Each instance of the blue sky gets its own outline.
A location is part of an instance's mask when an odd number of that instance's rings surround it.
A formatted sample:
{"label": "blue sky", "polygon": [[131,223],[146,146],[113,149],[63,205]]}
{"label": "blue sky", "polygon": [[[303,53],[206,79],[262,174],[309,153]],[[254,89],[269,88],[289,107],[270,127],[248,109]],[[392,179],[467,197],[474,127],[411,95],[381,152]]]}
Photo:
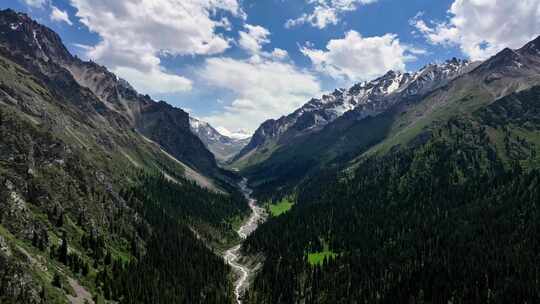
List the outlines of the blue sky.
{"label": "blue sky", "polygon": [[[127,79],[137,90],[187,110],[194,116],[207,120],[215,126],[233,131],[243,129],[252,132],[262,121],[289,113],[310,98],[339,87],[347,87],[358,81],[369,80],[390,70],[415,71],[428,63],[439,62],[455,57],[479,60],[486,58],[505,46],[517,47],[539,34],[538,16],[540,1],[528,0],[516,2],[504,0],[302,0],[147,0],[116,1],[102,0],[2,0],[0,7],[24,12],[58,32],[71,52],[84,59],[91,59],[106,66],[121,77]],[[530,20],[526,28],[520,27],[515,20]]]}

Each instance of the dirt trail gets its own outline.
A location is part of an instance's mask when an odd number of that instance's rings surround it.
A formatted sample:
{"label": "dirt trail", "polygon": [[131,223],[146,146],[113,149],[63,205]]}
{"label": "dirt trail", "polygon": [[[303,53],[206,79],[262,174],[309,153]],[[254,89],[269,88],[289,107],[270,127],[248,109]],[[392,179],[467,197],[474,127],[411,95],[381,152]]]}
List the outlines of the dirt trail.
{"label": "dirt trail", "polygon": [[78,281],[70,277],[68,277],[68,281],[70,285],[76,293],[76,297],[74,297],[70,295],[67,296],[71,304],[83,304],[87,303],[90,304],[94,304],[94,302],[92,298],[92,296],[84,287],[80,285]]}

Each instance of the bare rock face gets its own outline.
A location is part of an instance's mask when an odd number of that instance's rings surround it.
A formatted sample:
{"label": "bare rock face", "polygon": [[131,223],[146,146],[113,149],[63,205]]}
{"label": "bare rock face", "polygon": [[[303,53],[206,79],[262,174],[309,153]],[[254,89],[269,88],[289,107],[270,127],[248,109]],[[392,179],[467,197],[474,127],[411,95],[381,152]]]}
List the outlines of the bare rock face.
{"label": "bare rock face", "polygon": [[29,273],[29,264],[24,262],[16,257],[21,253],[13,251],[8,242],[3,236],[0,236],[0,302],[2,303],[6,300],[9,304],[15,299],[20,303],[28,303],[32,304],[43,303],[40,294],[42,289]]}
{"label": "bare rock face", "polygon": [[[135,129],[153,141],[161,145],[167,152],[196,170],[210,176],[216,175],[219,169],[213,155],[190,129],[189,117],[187,113],[164,102],[156,102],[148,96],[140,94],[126,81],[119,78],[104,67],[92,62],[85,62],[70,54],[57,34],[50,29],[37,23],[26,15],[9,10],[0,11],[0,53],[42,77],[42,81],[48,85],[56,94],[55,98],[62,102],[76,102],[81,111],[94,118],[96,125],[112,126],[115,132],[125,129]],[[99,138],[103,145],[113,150],[115,144],[114,140],[106,136]],[[33,103],[28,105],[37,113],[42,112]],[[17,102],[17,98],[11,98],[11,102]],[[0,98],[2,98],[2,90],[0,90]]]}
{"label": "bare rock face", "polygon": [[0,235],[0,255],[4,255],[6,257],[10,257],[12,254],[11,250],[6,241],[4,237]]}
{"label": "bare rock face", "polygon": [[[0,223],[13,233],[29,240],[28,236],[33,234],[28,229],[31,225],[32,218],[26,202],[22,196],[18,192],[14,184],[9,180],[5,180],[0,190],[3,198],[0,202]],[[3,220],[8,219],[10,220]]]}
{"label": "bare rock face", "polygon": [[196,169],[210,177],[219,170],[216,163],[214,155],[206,148],[204,144],[196,135],[192,133],[189,121],[189,115],[184,111],[174,107],[162,101],[150,103],[141,108],[141,113],[136,122],[136,127],[139,132],[157,143],[173,156],[184,162],[191,167]]}

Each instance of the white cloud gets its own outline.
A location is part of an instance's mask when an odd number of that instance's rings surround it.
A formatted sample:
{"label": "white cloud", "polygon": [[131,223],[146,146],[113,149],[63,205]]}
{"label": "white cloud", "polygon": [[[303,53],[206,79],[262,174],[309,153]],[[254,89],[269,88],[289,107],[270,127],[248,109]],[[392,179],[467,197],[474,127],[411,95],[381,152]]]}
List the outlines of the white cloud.
{"label": "white cloud", "polygon": [[52,21],[63,22],[68,23],[66,24],[72,25],[72,23],[67,12],[68,11],[63,11],[58,8],[54,6],[51,6],[52,10],[51,13],[50,18]]}
{"label": "white cloud", "polygon": [[269,117],[277,117],[289,113],[303,104],[311,97],[319,95],[321,90],[317,79],[309,73],[298,69],[291,64],[264,57],[252,58],[248,60],[240,60],[229,58],[208,58],[204,67],[200,73],[202,80],[214,87],[229,90],[234,94],[234,100],[229,104],[225,106],[224,111],[202,118],[216,126],[220,126],[230,130],[244,129],[251,132]]}
{"label": "white cloud", "polygon": [[118,67],[111,70],[120,77],[125,79],[129,79],[130,84],[141,91],[150,94],[156,94],[191,90],[192,86],[192,82],[188,79],[177,75],[169,74],[160,70],[150,70],[147,74],[136,69],[125,67]]}
{"label": "white cloud", "polygon": [[317,28],[322,29],[329,25],[336,25],[339,21],[340,15],[346,12],[355,10],[358,5],[363,5],[376,2],[378,0],[307,0],[308,3],[314,5],[313,11],[308,14],[306,13],[298,18],[288,20],[285,25],[288,28],[308,23]]}
{"label": "white cloud", "polygon": [[288,56],[288,52],[285,50],[279,48],[276,48],[272,51],[271,56],[271,57],[277,60],[283,60],[287,58]]}
{"label": "white cloud", "polygon": [[232,25],[229,19],[225,17],[221,17],[223,18],[218,22],[216,23],[216,27],[220,27],[225,29],[227,31],[231,31],[232,29]]}
{"label": "white cloud", "polygon": [[[406,46],[405,47],[407,52],[414,55],[425,55],[429,53],[427,50],[413,46],[409,45],[408,45]],[[406,57],[409,58],[411,57]],[[415,58],[410,58],[413,59]]]}
{"label": "white cloud", "polygon": [[[142,92],[149,93],[149,88],[159,88],[150,91],[161,91],[174,92],[190,89],[189,80],[165,71],[161,64],[160,55],[207,55],[218,54],[230,47],[230,40],[215,32],[216,28],[229,26],[226,19],[214,20],[216,10],[224,10],[240,18],[245,17],[236,0],[147,0],[125,1],[95,0],[71,0],[72,6],[76,8],[79,21],[101,37],[101,41],[86,52],[86,56],[114,70],[123,72],[125,78]],[[141,81],[144,74],[147,81]]]}
{"label": "white cloud", "polygon": [[540,33],[540,0],[522,0],[518,1],[498,0],[455,0],[450,8],[448,20],[441,22],[426,22],[421,19],[422,13],[411,20],[411,24],[432,44],[449,45],[456,45],[460,47],[462,52],[474,60],[480,60],[485,59],[506,47],[518,48],[534,38]]}
{"label": "white cloud", "polygon": [[288,19],[284,27],[289,28],[308,23],[317,28],[322,29],[331,24],[335,25],[339,22],[336,9],[329,7],[320,6],[316,6],[311,14],[304,14],[300,17],[296,19]]}
{"label": "white cloud", "polygon": [[29,6],[39,8],[43,7],[47,2],[47,0],[23,0],[23,2]]}
{"label": "white cloud", "polygon": [[[344,79],[352,81],[358,81],[369,80],[390,70],[404,70],[406,61],[414,59],[407,46],[402,45],[396,35],[392,34],[387,34],[383,36],[368,37],[364,38],[357,31],[348,31],[343,39],[338,39],[330,40],[326,46],[326,50],[314,49],[309,46],[305,46],[301,50],[303,54],[309,57],[314,66],[318,71],[326,74],[336,79]],[[411,49],[418,54],[418,49]]]}
{"label": "white cloud", "polygon": [[245,50],[252,56],[249,60],[253,62],[263,60],[276,60],[280,61],[288,58],[288,51],[279,48],[275,48],[270,52],[262,51],[263,46],[271,42],[269,38],[270,32],[265,28],[260,26],[254,25],[245,24],[244,27],[245,31],[240,31],[239,34],[240,38],[238,44],[241,48]]}
{"label": "white cloud", "polygon": [[245,50],[251,53],[256,54],[260,52],[263,45],[268,43],[271,41],[267,38],[271,33],[265,28],[260,26],[254,25],[245,24],[244,27],[246,31],[239,31],[240,38],[239,39],[239,46]]}

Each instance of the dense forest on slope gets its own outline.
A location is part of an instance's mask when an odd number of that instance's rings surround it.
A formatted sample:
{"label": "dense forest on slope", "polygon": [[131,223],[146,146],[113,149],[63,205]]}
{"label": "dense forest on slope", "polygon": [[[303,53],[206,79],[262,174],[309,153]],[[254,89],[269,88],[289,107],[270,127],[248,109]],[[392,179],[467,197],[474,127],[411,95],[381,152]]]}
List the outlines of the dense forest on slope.
{"label": "dense forest on slope", "polygon": [[[283,136],[276,142],[272,141],[259,147],[256,152],[247,154],[235,164],[247,178],[260,199],[278,198],[284,192],[295,192],[294,188],[304,180],[316,177],[323,170],[348,167],[350,163],[369,155],[386,153],[395,147],[407,145],[411,140],[420,138],[439,124],[443,124],[455,116],[466,116],[489,105],[495,100],[512,93],[529,89],[540,84],[540,37],[513,51],[507,48],[487,60],[471,64],[454,78],[438,83],[436,75],[439,75],[428,66],[418,71],[418,79],[392,94],[377,98],[370,98],[323,126],[294,136]],[[356,103],[361,96],[353,97],[356,91],[352,88],[345,99]],[[260,129],[270,136],[273,129],[263,124]],[[538,137],[523,129],[526,133],[519,137]],[[363,107],[376,107],[378,111],[367,110]],[[499,149],[505,143],[499,142],[496,147]],[[450,75],[443,68],[442,75]],[[417,90],[424,85],[428,85],[424,90]],[[497,140],[503,137],[496,133]]]}
{"label": "dense forest on slope", "polygon": [[[236,237],[233,227],[235,221],[248,215],[250,210],[243,195],[235,188],[230,188],[231,194],[219,194],[200,187],[195,183],[177,176],[174,182],[159,174],[140,174],[138,183],[126,191],[123,195],[128,201],[135,197],[141,202],[150,201],[157,205],[172,219],[197,228],[200,237],[208,238],[216,237],[208,240],[214,246],[219,242],[227,242]],[[217,238],[220,235],[222,239]]]}
{"label": "dense forest on slope", "polygon": [[[267,259],[249,295],[249,303],[532,303],[539,302],[540,244],[537,235],[540,229],[540,175],[537,158],[540,105],[540,88],[534,88],[501,99],[469,116],[457,116],[424,132],[406,146],[396,147],[386,154],[366,157],[348,174],[327,171],[299,186],[298,202],[288,214],[271,219],[246,241],[244,250],[248,253],[265,252]],[[307,255],[325,250],[335,253],[335,258],[328,258],[319,266],[309,265]]]}
{"label": "dense forest on slope", "polygon": [[133,248],[133,255],[139,258],[121,267],[113,263],[111,267],[106,267],[98,274],[97,279],[107,298],[118,300],[122,303],[231,303],[233,298],[230,283],[230,270],[221,257],[215,254],[191,229],[192,222],[196,225],[202,221],[214,227],[223,234],[233,230],[227,220],[239,214],[246,213],[247,208],[242,196],[228,196],[209,192],[186,180],[181,184],[170,182],[160,175],[150,174],[141,174],[137,184],[121,193],[131,207],[139,211],[148,224],[141,225],[137,228],[146,245],[145,254],[137,253],[137,248]]}
{"label": "dense forest on slope", "polygon": [[[91,291],[99,304],[105,299],[116,299],[124,303],[228,303],[232,298],[229,283],[230,269],[209,246],[223,247],[234,239],[232,224],[248,213],[249,209],[242,195],[231,188],[232,194],[221,194],[207,190],[178,175],[172,181],[157,173],[148,174],[143,170],[127,169],[116,173],[126,179],[122,182],[114,181],[114,186],[122,189],[118,194],[111,189],[112,181],[95,179],[100,174],[93,161],[77,150],[72,150],[60,139],[47,130],[40,130],[14,113],[0,107],[0,134],[3,138],[0,187],[0,244],[3,250],[0,255],[1,273],[5,279],[0,285],[2,303],[8,301],[31,303],[63,303],[62,288],[69,294],[71,288],[67,278],[75,278]],[[27,155],[32,146],[48,147]],[[14,287],[20,284],[26,289],[18,291]]]}
{"label": "dense forest on slope", "polygon": [[[231,188],[232,194],[220,194],[205,189],[178,175],[172,181],[157,173],[148,174],[143,170],[127,170],[122,173],[129,179],[115,185],[123,188],[118,195],[93,178],[93,164],[77,151],[65,152],[68,148],[62,141],[46,130],[41,130],[19,118],[17,114],[0,108],[0,133],[6,145],[2,146],[3,156],[14,159],[1,165],[2,175],[0,191],[0,239],[3,251],[12,253],[0,257],[2,275],[9,279],[0,285],[3,294],[0,300],[30,303],[62,303],[62,297],[55,285],[69,290],[68,277],[76,278],[92,291],[98,304],[105,299],[116,299],[123,303],[226,303],[231,302],[230,269],[208,245],[223,247],[235,238],[232,227],[233,221],[246,215],[249,209],[242,195]],[[42,274],[33,269],[33,265],[23,263],[28,251],[39,260],[38,267],[48,267],[49,271]],[[48,148],[32,154],[34,166],[29,168],[24,151],[30,151],[33,144]],[[13,284],[29,284],[26,293],[11,294]],[[27,189],[25,193],[16,192],[22,185]],[[19,275],[22,282],[12,283]],[[35,278],[27,275],[33,272],[37,273]]]}
{"label": "dense forest on slope", "polygon": [[[158,303],[226,303],[230,300],[229,269],[214,251],[237,239],[231,227],[249,212],[247,202],[230,183],[236,176],[218,168],[211,154],[189,128],[189,115],[181,110],[139,94],[104,68],[90,62],[83,62],[69,54],[57,34],[20,13],[0,10],[0,303],[57,303],[93,301],[100,304],[107,299],[130,303],[138,301]],[[146,138],[135,128],[142,124],[153,134],[164,135],[162,147],[156,137]],[[204,176],[195,165],[208,166],[214,176]],[[132,110],[143,111],[140,117],[132,117]],[[144,275],[150,275],[160,281],[152,281]]]}

